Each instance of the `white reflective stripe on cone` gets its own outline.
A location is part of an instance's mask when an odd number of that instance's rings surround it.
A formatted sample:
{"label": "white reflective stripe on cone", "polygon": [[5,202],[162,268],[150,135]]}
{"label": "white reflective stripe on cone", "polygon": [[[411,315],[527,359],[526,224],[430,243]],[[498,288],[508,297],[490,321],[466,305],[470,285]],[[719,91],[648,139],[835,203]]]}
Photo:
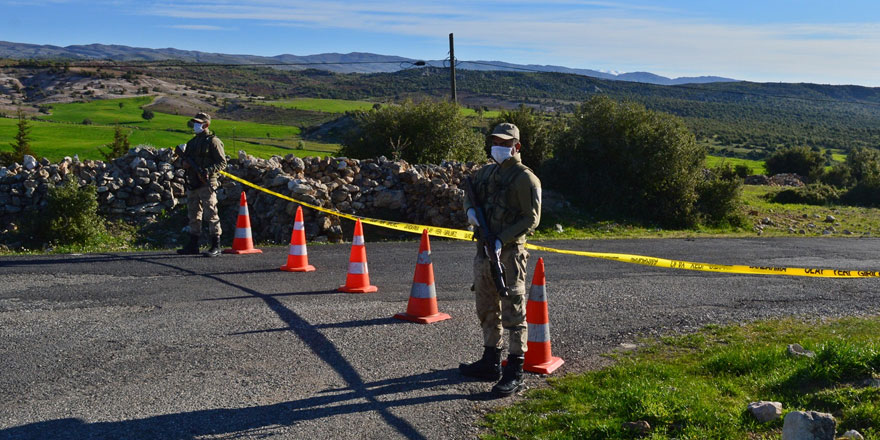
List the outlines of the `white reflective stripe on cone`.
{"label": "white reflective stripe on cone", "polygon": [[410,296],[413,298],[427,299],[436,297],[435,287],[433,284],[429,285],[422,283],[413,283]]}
{"label": "white reflective stripe on cone", "polygon": [[353,274],[367,274],[368,272],[367,263],[350,262],[349,264],[348,273]]}
{"label": "white reflective stripe on cone", "polygon": [[295,221],[293,230],[302,230],[304,229],[304,225],[303,222],[296,222]]}
{"label": "white reflective stripe on cone", "polygon": [[355,245],[364,245],[364,239],[362,235],[357,235],[353,237],[353,240],[352,244]]}
{"label": "white reflective stripe on cone", "polygon": [[542,285],[531,285],[530,292],[528,300],[530,301],[543,302],[547,302],[546,290],[546,286]]}
{"label": "white reflective stripe on cone", "polygon": [[290,245],[289,250],[289,255],[307,255],[307,250],[305,245]]}
{"label": "white reflective stripe on cone", "polygon": [[239,216],[246,215],[248,215],[248,209],[246,203],[245,205],[241,205],[239,211]]}
{"label": "white reflective stripe on cone", "polygon": [[237,228],[235,232],[235,234],[234,238],[239,239],[243,239],[252,238],[251,229],[249,228]]}
{"label": "white reflective stripe on cone", "polygon": [[430,253],[430,251],[425,250],[427,251],[420,252],[418,256],[417,263],[418,264],[431,264]]}
{"label": "white reflective stripe on cone", "polygon": [[528,323],[528,342],[550,342],[549,328],[549,324],[534,324]]}

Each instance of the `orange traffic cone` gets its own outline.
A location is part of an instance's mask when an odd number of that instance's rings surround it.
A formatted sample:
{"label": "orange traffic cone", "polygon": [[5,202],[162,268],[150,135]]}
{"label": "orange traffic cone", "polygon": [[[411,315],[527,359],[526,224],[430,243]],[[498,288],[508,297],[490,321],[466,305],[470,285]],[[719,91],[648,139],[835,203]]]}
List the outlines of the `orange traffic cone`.
{"label": "orange traffic cone", "polygon": [[450,319],[450,315],[438,312],[432,262],[430,258],[430,247],[428,231],[424,230],[422,235],[414,278],[406,313],[398,313],[394,317],[398,319],[424,324]]}
{"label": "orange traffic cone", "polygon": [[281,266],[280,270],[292,272],[304,272],[315,271],[315,267],[308,264],[307,250],[306,243],[302,210],[302,206],[298,206],[295,217],[294,227],[292,232],[288,257],[286,265]]}
{"label": "orange traffic cone", "polygon": [[338,287],[338,291],[350,293],[366,293],[375,292],[379,289],[375,286],[370,285],[362,227],[360,220],[357,220],[355,226],[348,271],[345,285]]}
{"label": "orange traffic cone", "polygon": [[262,251],[254,248],[247,205],[246,194],[242,191],[240,199],[240,206],[232,248],[223,250],[223,253],[232,254],[247,254],[262,253]]}
{"label": "orange traffic cone", "polygon": [[550,374],[565,362],[561,358],[552,356],[549,328],[549,322],[543,258],[539,258],[533,277],[526,312],[528,328],[528,339],[523,370],[541,374]]}

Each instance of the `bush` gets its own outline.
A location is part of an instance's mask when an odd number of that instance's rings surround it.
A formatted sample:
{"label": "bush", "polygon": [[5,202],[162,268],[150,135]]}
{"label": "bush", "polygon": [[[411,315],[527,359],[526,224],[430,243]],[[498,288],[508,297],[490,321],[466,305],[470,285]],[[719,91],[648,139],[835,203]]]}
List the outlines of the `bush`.
{"label": "bush", "polygon": [[795,203],[815,205],[828,205],[837,203],[840,199],[840,192],[832,186],[821,183],[813,183],[801,187],[782,190],[770,197],[772,201],[778,203]]}
{"label": "bush", "polygon": [[85,246],[97,244],[107,232],[103,219],[97,213],[98,206],[96,188],[93,184],[80,187],[73,177],[68,176],[63,183],[48,190],[47,197],[47,207],[45,213],[36,217],[31,226],[34,230],[30,235],[31,245],[76,245]]}
{"label": "bush", "polygon": [[93,121],[89,118],[84,118],[81,123],[83,124],[81,125],[92,125],[93,123]]}
{"label": "bush", "polygon": [[850,167],[845,163],[843,164],[836,164],[830,169],[824,172],[820,179],[821,182],[838,188],[846,188],[852,185],[853,180]]}
{"label": "bush", "polygon": [[144,109],[141,116],[142,116],[142,118],[148,121],[154,118],[154,112],[148,109]]}
{"label": "bush", "polygon": [[700,181],[706,150],[696,144],[694,135],[688,130],[681,119],[671,115],[647,110],[644,106],[632,103],[618,103],[606,97],[596,97],[580,106],[576,111],[570,127],[561,133],[552,158],[544,174],[548,185],[567,195],[572,201],[579,202],[599,211],[630,216],[657,223],[665,227],[684,227],[696,225],[699,217],[694,205],[698,198],[696,187]]}
{"label": "bush", "polygon": [[710,170],[705,170],[703,180],[697,184],[696,191],[698,196],[695,206],[700,216],[701,223],[716,226],[724,226],[743,227],[746,223],[745,217],[738,211],[743,182],[737,171],[728,165]]}
{"label": "bush", "polygon": [[880,207],[880,178],[871,178],[869,179],[864,179],[850,189],[840,198],[844,204],[868,207]]}
{"label": "bush", "polygon": [[365,112],[355,112],[354,117],[358,127],[346,135],[343,144],[342,155],[358,158],[374,157],[382,155],[403,159],[411,163],[438,163],[444,160],[473,161],[482,161],[487,158],[483,147],[483,137],[469,126],[458,105],[448,102],[436,103],[428,101],[416,104],[408,100],[400,105],[388,105]]}
{"label": "bush", "polygon": [[784,173],[792,173],[804,176],[813,181],[817,180],[822,174],[824,170],[825,158],[819,153],[807,147],[792,147],[779,150],[766,159],[765,166],[769,174],[773,175]]}
{"label": "bush", "polygon": [[854,183],[858,183],[867,180],[875,180],[880,179],[880,151],[872,148],[857,148],[850,151],[847,156],[846,163]]}
{"label": "bush", "polygon": [[[507,111],[502,112],[499,118],[491,121],[489,128],[490,132],[496,125],[506,122],[512,123],[520,129],[521,157],[523,164],[537,171],[541,166],[551,155],[551,145],[548,133],[548,126],[533,109],[521,105],[517,110]],[[487,155],[491,146],[491,136],[486,137],[486,149]]]}

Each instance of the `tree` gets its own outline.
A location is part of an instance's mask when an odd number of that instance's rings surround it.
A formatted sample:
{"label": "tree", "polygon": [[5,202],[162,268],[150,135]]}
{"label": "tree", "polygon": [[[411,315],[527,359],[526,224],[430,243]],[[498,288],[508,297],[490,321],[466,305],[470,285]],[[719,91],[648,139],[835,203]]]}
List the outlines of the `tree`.
{"label": "tree", "polygon": [[99,151],[105,161],[110,161],[126,154],[130,148],[130,143],[128,139],[128,134],[124,132],[121,126],[117,124],[114,130],[114,139],[107,150],[101,149],[99,146]]}
{"label": "tree", "polygon": [[30,127],[23,111],[19,109],[18,113],[17,132],[14,140],[10,145],[13,151],[0,153],[0,159],[5,164],[10,164],[15,162],[22,163],[25,155],[36,156],[30,146]]}
{"label": "tree", "polygon": [[[523,163],[534,170],[538,170],[545,160],[551,156],[551,145],[548,130],[548,124],[531,108],[521,105],[515,110],[501,112],[501,116],[490,123],[490,130],[498,124],[506,122],[512,123],[520,129],[521,155]],[[491,137],[487,137],[487,148],[490,147]]]}
{"label": "tree", "polygon": [[428,101],[416,104],[411,101],[407,101],[399,105],[387,105],[365,112],[357,112],[353,116],[358,127],[346,134],[343,144],[342,154],[351,157],[365,158],[383,155],[401,158],[411,163],[438,163],[444,160],[475,161],[485,160],[486,155],[483,149],[483,136],[470,127],[457,104],[446,102],[437,103]]}
{"label": "tree", "polygon": [[142,116],[142,118],[148,121],[154,118],[154,112],[148,109],[144,109],[141,116]]}
{"label": "tree", "polygon": [[699,216],[695,206],[698,197],[696,187],[703,178],[702,173],[706,150],[697,144],[694,136],[686,127],[680,118],[667,114],[648,110],[640,104],[616,102],[605,96],[591,98],[577,109],[567,129],[561,134],[544,176],[547,185],[568,195],[571,200],[608,214],[633,217],[668,227],[692,226],[698,222]]}
{"label": "tree", "polygon": [[769,174],[792,173],[806,177],[812,181],[818,179],[822,174],[824,170],[825,159],[820,152],[815,151],[808,147],[804,146],[798,147],[790,147],[778,150],[765,160],[765,166]]}

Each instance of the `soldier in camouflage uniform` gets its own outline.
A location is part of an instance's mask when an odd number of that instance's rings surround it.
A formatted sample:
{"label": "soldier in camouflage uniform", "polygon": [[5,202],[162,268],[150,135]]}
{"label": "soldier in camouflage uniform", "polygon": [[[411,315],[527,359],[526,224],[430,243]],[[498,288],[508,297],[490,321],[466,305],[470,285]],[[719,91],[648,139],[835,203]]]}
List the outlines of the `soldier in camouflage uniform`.
{"label": "soldier in camouflage uniform", "polygon": [[[493,388],[494,393],[505,397],[514,393],[521,387],[524,354],[527,349],[526,298],[525,284],[528,253],[525,249],[526,235],[534,230],[540,222],[541,202],[541,183],[529,168],[522,164],[520,154],[519,130],[514,124],[501,123],[492,132],[492,156],[495,162],[479,169],[473,179],[475,195],[483,209],[490,233],[497,237],[496,243],[491,244],[490,249],[494,249],[505,269],[505,280],[511,294],[502,298],[497,291],[491,275],[489,260],[482,251],[482,242],[478,243],[478,251],[474,261],[474,287],[477,313],[483,332],[484,351],[481,359],[473,363],[460,365],[460,372],[466,376],[498,382]],[[503,329],[509,330],[509,350],[506,367],[501,367],[502,336]],[[479,226],[471,201],[466,198],[464,206],[470,225]]]}
{"label": "soldier in camouflage uniform", "polygon": [[218,179],[219,171],[225,169],[227,164],[223,143],[208,128],[212,120],[208,114],[199,112],[188,123],[196,135],[184,145],[179,146],[178,153],[185,171],[187,195],[187,206],[189,221],[189,243],[176,253],[190,255],[199,253],[199,242],[203,216],[207,220],[211,241],[211,248],[202,255],[213,257],[220,255],[220,239],[222,231],[218,214],[216,191],[219,186]]}

